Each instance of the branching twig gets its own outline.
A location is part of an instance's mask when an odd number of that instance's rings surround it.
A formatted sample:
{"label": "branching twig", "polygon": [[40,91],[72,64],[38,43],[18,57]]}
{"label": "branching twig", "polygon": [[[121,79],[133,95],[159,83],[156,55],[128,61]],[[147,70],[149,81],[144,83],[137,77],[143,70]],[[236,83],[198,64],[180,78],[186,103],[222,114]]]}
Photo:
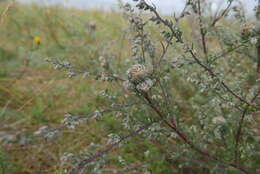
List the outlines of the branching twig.
{"label": "branching twig", "polygon": [[[238,163],[239,161],[239,150],[238,148],[242,134],[243,123],[247,112],[248,112],[249,108],[249,105],[247,105],[244,110],[240,119],[237,131],[235,137],[235,162]],[[251,100],[251,102],[254,102],[257,98],[259,94],[260,96],[260,90],[258,90],[258,91],[255,95]]]}
{"label": "branching twig", "polygon": [[[73,66],[68,62],[62,62],[57,59],[55,59],[47,57],[46,59],[45,57],[45,61],[48,62],[52,63],[55,67],[55,68],[60,69],[64,69],[69,71],[74,75],[76,74],[91,75],[95,76],[96,74],[91,73],[87,71],[76,68]],[[115,79],[115,80],[124,81],[126,80],[118,76],[116,76],[112,74],[109,76]]]}
{"label": "branching twig", "polygon": [[207,49],[206,38],[207,30],[203,27],[202,14],[201,9],[201,5],[200,0],[198,0],[198,10],[199,20],[200,32],[203,49],[203,52],[207,62],[208,64],[208,56]]}
{"label": "branching twig", "polygon": [[125,174],[137,169],[141,168],[150,164],[154,162],[169,156],[174,152],[176,151],[172,151],[167,153],[166,153],[162,155],[158,156],[157,157],[150,160],[145,163],[137,164],[131,167],[129,167],[121,171],[116,173],[117,174]]}
{"label": "branching twig", "polygon": [[86,165],[101,157],[110,151],[114,148],[120,145],[123,141],[136,135],[145,130],[154,124],[156,122],[152,122],[152,123],[147,124],[127,135],[122,138],[117,142],[109,145],[105,148],[98,152],[94,155],[93,156],[82,161],[69,173],[71,174],[79,174],[83,170]]}
{"label": "branching twig", "polygon": [[[219,162],[223,164],[223,165],[230,166],[239,170],[245,173],[245,174],[249,174],[246,170],[237,164],[233,163],[225,163],[216,156],[211,154],[208,152],[198,147],[191,141],[189,139],[179,128],[178,129],[176,125],[174,122],[170,122],[166,120],[164,120],[164,123],[174,131],[184,142],[190,146],[190,148],[204,156],[208,158]],[[148,95],[149,94],[145,93],[144,96],[150,106],[162,119],[166,117],[164,115],[152,101]]]}
{"label": "branching twig", "polygon": [[[240,101],[250,106],[255,107],[252,103],[247,101],[233,91],[225,82],[221,81],[220,80],[220,84],[231,94]],[[213,71],[213,70],[209,68],[200,61],[196,56],[194,52],[190,49],[189,50],[189,51],[192,56],[197,63],[208,72],[211,76],[211,77],[215,78],[213,77],[218,77]]]}
{"label": "branching twig", "polygon": [[219,59],[224,57],[230,53],[244,46],[246,45],[244,44],[247,44],[249,40],[248,39],[244,41],[242,41],[242,43],[237,45],[234,47],[232,47],[232,48],[225,51],[224,49],[224,51],[221,55],[214,57],[215,58],[211,60],[210,63],[213,63]]}
{"label": "branching twig", "polygon": [[[187,46],[188,51],[196,62],[204,69],[209,73],[211,77],[216,78],[217,76],[213,71],[213,70],[209,68],[200,61],[195,54],[192,49],[191,49],[185,44],[184,44],[183,40],[174,35],[175,32],[172,24],[166,20],[162,19],[162,18],[158,13],[155,8],[149,5],[144,1],[142,1],[149,10],[154,13],[158,20],[170,29],[172,33],[172,37],[176,37],[180,42]],[[199,153],[208,158],[211,159],[221,162],[221,160],[217,157],[201,149],[195,145],[188,138],[183,132],[178,129],[175,122],[171,122],[166,120],[164,120],[164,123],[169,127],[187,144],[194,150]],[[143,93],[143,97],[144,97],[151,108],[157,113],[160,118],[164,119],[165,117],[165,116],[160,110],[152,101],[147,93]],[[220,81],[221,85],[230,93],[242,102],[247,104],[251,106],[252,104],[248,102],[244,99],[231,90],[223,81]],[[249,173],[244,169],[238,165],[234,163],[228,163],[230,164],[225,164],[227,165],[235,168],[247,174]],[[162,54],[165,55],[167,51],[167,49],[166,48],[166,51]]]}
{"label": "branching twig", "polygon": [[[260,73],[260,38],[258,38],[257,49],[257,72]],[[256,10],[256,17],[259,23],[260,19],[260,0],[258,0],[258,2]]]}
{"label": "branching twig", "polygon": [[[171,37],[170,37],[172,40],[172,37],[176,37],[177,40],[183,44],[187,46],[187,49],[189,53],[190,53],[192,57],[197,63],[198,64],[205,70],[209,73],[211,77],[215,78],[218,77],[214,72],[200,61],[197,57],[192,49],[186,45],[182,39],[175,35],[174,34],[175,32],[173,26],[168,20],[164,20],[158,13],[155,8],[151,6],[145,2],[146,6],[148,6],[150,10],[157,18],[162,23],[169,28],[172,33]],[[239,100],[244,103],[254,107],[251,103],[247,101],[233,91],[225,82],[221,81],[221,85],[232,95]],[[161,62],[161,61],[164,57],[167,52],[167,45],[166,48],[164,52],[163,52],[159,62]]]}
{"label": "branching twig", "polygon": [[[130,172],[144,167],[152,163],[167,157],[170,157],[172,154],[173,153],[177,151],[175,150],[168,152],[164,154],[157,156],[154,158],[144,163],[137,164],[132,166],[133,167],[127,167],[127,168],[120,171],[115,174],[126,174]],[[203,162],[204,161],[194,160],[193,158],[192,163],[199,165],[201,165]],[[178,161],[179,159],[183,160],[185,160],[188,158],[181,156],[183,157],[178,157]],[[209,169],[212,168],[209,165],[205,164],[202,165]],[[217,170],[221,170],[219,171],[223,172],[223,169],[221,168]]]}
{"label": "branching twig", "polygon": [[[134,103],[122,105],[117,106],[117,108],[104,109],[100,111],[98,111],[99,114],[112,113],[110,112],[121,111],[123,109],[127,108],[137,105],[145,104],[142,102],[136,102]],[[69,113],[71,115],[77,119],[77,121],[80,121],[80,119],[93,119],[97,114],[97,112],[93,112],[93,113],[86,115],[77,115]],[[57,130],[58,131],[65,129],[67,127],[66,125],[62,125],[62,126],[55,128],[53,131]]]}
{"label": "branching twig", "polygon": [[177,22],[182,18],[184,17],[187,12],[188,11],[186,11],[189,5],[190,0],[187,0],[183,9],[179,16],[177,17],[174,16],[176,22]]}
{"label": "branching twig", "polygon": [[222,12],[219,16],[214,19],[211,25],[211,27],[214,27],[219,20],[225,16],[231,6],[233,2],[233,0],[230,0],[227,6]]}

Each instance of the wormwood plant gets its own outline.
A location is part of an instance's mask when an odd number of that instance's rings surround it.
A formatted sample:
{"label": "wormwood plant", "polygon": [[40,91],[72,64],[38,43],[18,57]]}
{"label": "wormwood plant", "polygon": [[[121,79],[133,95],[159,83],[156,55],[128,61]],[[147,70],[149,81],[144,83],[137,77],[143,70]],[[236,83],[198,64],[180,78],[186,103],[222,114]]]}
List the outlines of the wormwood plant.
{"label": "wormwood plant", "polygon": [[[98,67],[92,70],[79,70],[69,63],[50,58],[45,59],[59,69],[66,69],[70,77],[82,73],[84,77],[91,78],[111,84],[112,88],[102,91],[99,95],[106,99],[108,108],[96,111],[88,115],[66,114],[63,121],[64,125],[59,128],[42,127],[36,134],[42,134],[48,139],[56,137],[62,129],[68,128],[72,129],[81,124],[95,120],[102,121],[103,117],[113,114],[122,125],[123,133],[109,134],[107,145],[91,143],[81,154],[66,153],[61,159],[63,163],[71,162],[75,164],[69,174],[88,173],[153,173],[151,164],[161,159],[165,159],[179,170],[172,169],[172,173],[188,172],[195,173],[240,173],[253,174],[259,172],[260,157],[259,152],[260,135],[259,126],[259,97],[260,93],[259,84],[259,75],[255,67],[259,58],[259,48],[259,21],[248,22],[238,1],[232,0],[227,0],[224,9],[220,10],[213,14],[209,11],[210,1],[196,0],[188,0],[180,16],[166,17],[161,16],[154,5],[142,0],[135,0],[135,9],[129,4],[122,5],[125,18],[129,20],[129,32],[131,44],[131,57],[123,61],[119,64],[117,60],[106,55],[101,56],[97,61]],[[113,168],[109,162],[112,158],[112,151],[122,147],[135,136],[140,136],[144,139],[152,142],[154,146],[161,149],[162,154],[127,166],[124,159],[119,155],[118,160],[124,167],[123,169]],[[155,37],[150,30],[154,26],[161,36]],[[234,14],[230,19],[224,19],[229,13]],[[149,151],[144,151],[145,155],[149,157]],[[183,27],[188,21],[190,27]],[[241,26],[240,30],[233,26]],[[233,24],[229,24],[232,18]]]}

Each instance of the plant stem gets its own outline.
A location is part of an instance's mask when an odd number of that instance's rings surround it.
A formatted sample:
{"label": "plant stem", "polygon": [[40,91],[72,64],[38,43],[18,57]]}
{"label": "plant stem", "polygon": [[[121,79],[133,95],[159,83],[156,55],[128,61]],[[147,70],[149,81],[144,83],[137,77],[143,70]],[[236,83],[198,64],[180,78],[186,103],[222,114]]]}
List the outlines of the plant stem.
{"label": "plant stem", "polygon": [[[238,149],[240,141],[242,134],[243,123],[247,112],[248,112],[249,108],[249,105],[247,105],[244,110],[240,119],[237,131],[235,138],[235,162],[238,163],[239,161],[239,149]],[[260,89],[256,94],[251,100],[251,102],[254,102],[257,98],[260,93]]]}
{"label": "plant stem", "polygon": [[207,62],[208,64],[208,55],[207,51],[206,38],[207,31],[204,29],[203,24],[202,17],[201,8],[201,4],[200,0],[198,0],[198,6],[199,22],[200,32],[201,38],[203,49],[204,54]]}
{"label": "plant stem", "polygon": [[164,119],[165,117],[165,116],[152,101],[147,93],[143,93],[144,97],[148,103],[151,108],[163,119],[165,124],[173,130],[184,142],[190,146],[190,148],[208,158],[219,162],[226,166],[229,166],[237,169],[241,171],[246,174],[249,174],[246,170],[237,164],[235,163],[223,163],[217,156],[213,155],[206,151],[198,147],[186,136],[184,132],[177,128],[176,124],[174,122],[170,122]]}
{"label": "plant stem", "polygon": [[[259,74],[260,72],[260,39],[258,35],[257,49],[256,47],[257,51],[257,66],[256,70]],[[256,17],[259,23],[260,19],[260,0],[258,0],[258,2],[256,10]]]}

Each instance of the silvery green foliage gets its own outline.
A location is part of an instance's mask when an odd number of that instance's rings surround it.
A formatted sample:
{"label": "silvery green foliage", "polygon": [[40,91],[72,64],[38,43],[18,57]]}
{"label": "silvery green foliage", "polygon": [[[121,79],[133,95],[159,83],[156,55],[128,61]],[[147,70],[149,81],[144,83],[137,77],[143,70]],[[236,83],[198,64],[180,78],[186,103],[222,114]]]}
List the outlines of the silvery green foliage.
{"label": "silvery green foliage", "polygon": [[[95,111],[86,116],[77,116],[73,114],[66,114],[63,122],[66,128],[74,128],[85,121],[92,120],[102,121],[102,118],[108,115],[115,118],[122,126],[122,132],[108,134],[103,144],[98,146],[91,144],[82,154],[72,170],[71,174],[79,173],[85,169],[94,173],[101,173],[107,170],[106,164],[114,153],[109,153],[118,147],[123,148],[131,138],[136,136],[150,142],[152,146],[160,149],[161,155],[156,155],[147,149],[142,153],[146,161],[139,160],[137,165],[126,167],[127,160],[122,156],[117,157],[117,161],[125,166],[124,170],[116,169],[119,173],[130,172],[153,173],[151,163],[166,158],[171,162],[177,163],[173,166],[181,173],[188,166],[196,166],[192,169],[199,173],[203,168],[209,173],[255,173],[257,169],[255,151],[258,151],[259,135],[258,121],[255,115],[259,114],[259,75],[255,71],[254,66],[256,62],[255,48],[259,41],[258,22],[237,24],[242,29],[236,30],[220,21],[226,17],[232,9],[236,12],[235,17],[242,17],[242,13],[238,14],[240,9],[232,5],[236,0],[226,0],[227,7],[212,16],[208,16],[209,12],[210,1],[200,0],[188,0],[185,7],[180,15],[173,18],[161,16],[154,5],[144,0],[135,0],[135,8],[128,4],[122,5],[124,16],[129,22],[129,28],[131,47],[131,56],[117,68],[115,64],[116,59],[110,57],[104,53],[97,59],[98,68],[90,72],[77,70],[69,63],[48,59],[56,68],[69,70],[69,77],[81,73],[86,74],[95,79],[110,83],[112,88],[97,91],[96,95],[104,100],[107,109]],[[190,32],[181,25],[181,20],[194,20],[194,32]],[[154,26],[160,37],[155,39],[150,30]],[[48,132],[43,129],[38,132]],[[52,133],[47,136],[52,138]],[[139,146],[142,142],[136,142]],[[244,19],[238,22],[245,22]]]}
{"label": "silvery green foliage", "polygon": [[73,129],[81,123],[81,121],[79,117],[77,116],[72,116],[74,115],[67,113],[69,114],[65,114],[64,116],[63,123],[67,128]]}
{"label": "silvery green foliage", "polygon": [[69,78],[76,76],[78,74],[83,74],[82,77],[84,78],[88,77],[90,73],[86,71],[82,71],[78,69],[77,69],[71,65],[72,64],[67,61],[62,61],[58,59],[50,58],[47,58],[43,59],[47,62],[49,62],[53,65],[55,69],[59,69],[59,70],[63,69],[68,71],[67,73],[68,77],[71,77]]}
{"label": "silvery green foliage", "polygon": [[153,85],[153,81],[151,79],[147,79],[143,81],[136,86],[136,89],[144,92],[148,92],[152,87]]}
{"label": "silvery green foliage", "polygon": [[[61,163],[63,167],[74,165],[76,165],[80,163],[83,160],[88,157],[92,156],[94,151],[95,151],[101,146],[98,144],[92,143],[90,144],[78,154],[68,153],[67,152],[62,155],[60,159]],[[104,158],[95,162],[88,164],[88,170],[92,172],[93,173],[103,173],[102,170],[103,167],[106,162],[105,157]]]}
{"label": "silvery green foliage", "polygon": [[58,129],[47,127],[49,126],[44,126],[38,129],[38,130],[34,132],[34,135],[38,136],[42,136],[47,140],[52,140],[58,137],[60,133]]}
{"label": "silvery green foliage", "polygon": [[73,155],[75,154],[69,153],[64,153],[63,156],[60,157],[61,164],[64,165],[72,163],[72,164],[75,163],[76,159],[77,160],[75,156]]}
{"label": "silvery green foliage", "polygon": [[115,134],[109,134],[108,137],[108,141],[107,142],[108,144],[117,143],[120,141],[120,136]]}

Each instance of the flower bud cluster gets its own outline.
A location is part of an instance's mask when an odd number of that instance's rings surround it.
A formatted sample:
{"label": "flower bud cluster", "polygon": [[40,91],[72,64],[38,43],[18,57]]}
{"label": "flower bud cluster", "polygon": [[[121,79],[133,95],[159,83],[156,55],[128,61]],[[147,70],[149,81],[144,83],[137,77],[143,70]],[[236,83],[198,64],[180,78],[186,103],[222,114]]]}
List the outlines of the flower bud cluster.
{"label": "flower bud cluster", "polygon": [[241,37],[244,39],[248,39],[252,37],[256,37],[260,31],[260,22],[254,21],[250,21],[250,22],[243,24],[242,28],[241,29]]}

